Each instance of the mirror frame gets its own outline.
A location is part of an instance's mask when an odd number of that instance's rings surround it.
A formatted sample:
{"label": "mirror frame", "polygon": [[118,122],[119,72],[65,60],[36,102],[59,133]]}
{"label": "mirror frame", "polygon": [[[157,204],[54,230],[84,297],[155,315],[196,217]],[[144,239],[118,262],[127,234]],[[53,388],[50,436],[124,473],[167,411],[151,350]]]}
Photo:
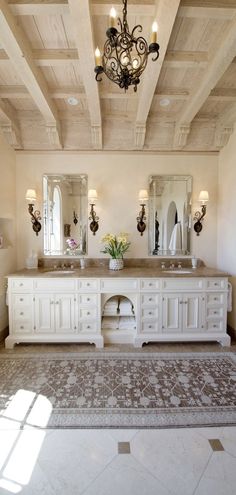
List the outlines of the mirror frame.
{"label": "mirror frame", "polygon": [[[191,230],[191,204],[192,188],[193,178],[189,175],[184,175],[169,174],[165,175],[153,175],[149,176],[149,204],[148,227],[148,252],[149,256],[158,256],[171,257],[175,256],[178,257],[182,257],[189,256],[191,252],[191,248],[190,244],[191,240],[190,236]],[[168,181],[171,182],[177,181],[181,181],[185,182],[186,186],[186,201],[187,203],[186,216],[188,219],[188,224],[186,234],[186,249],[179,253],[172,254],[169,249],[163,250],[163,249],[156,252],[154,242],[154,235],[155,237],[154,227],[155,217],[154,206],[152,203],[152,199],[154,196],[151,187],[153,181],[157,181],[159,183]]]}
{"label": "mirror frame", "polygon": [[[88,178],[87,174],[71,174],[59,173],[51,174],[44,173],[42,179],[43,208],[43,256],[47,257],[62,258],[80,257],[86,255],[88,250]],[[69,247],[57,252],[52,250],[51,251],[46,249],[46,242],[49,242],[49,237],[50,233],[46,235],[46,222],[50,220],[48,213],[51,205],[47,205],[50,200],[47,196],[47,203],[45,198],[44,181],[47,180],[47,187],[48,185],[48,181],[54,179],[58,182],[63,179],[71,180],[76,179],[81,182],[82,180],[86,181],[83,186],[84,190],[80,196],[80,202],[82,202],[81,212],[82,218],[81,225],[79,225],[80,219],[74,218],[72,221],[76,227],[78,225],[80,233],[77,237],[81,239],[80,246],[75,250],[69,249]],[[66,237],[71,238],[69,225],[64,223],[62,216],[61,223],[61,239]]]}

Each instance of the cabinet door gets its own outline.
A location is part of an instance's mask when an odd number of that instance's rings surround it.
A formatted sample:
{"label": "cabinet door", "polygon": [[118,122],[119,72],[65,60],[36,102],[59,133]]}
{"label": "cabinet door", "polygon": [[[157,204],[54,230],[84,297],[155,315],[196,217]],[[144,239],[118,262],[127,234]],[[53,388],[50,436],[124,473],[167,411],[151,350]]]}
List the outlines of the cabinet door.
{"label": "cabinet door", "polygon": [[56,294],[54,298],[55,318],[55,329],[56,333],[63,333],[68,334],[75,333],[76,329],[75,324],[75,296],[72,294]]}
{"label": "cabinet door", "polygon": [[200,294],[193,294],[184,294],[182,297],[182,301],[183,323],[183,332],[190,332],[201,331],[204,329],[203,322],[205,320],[204,309],[204,297]]}
{"label": "cabinet door", "polygon": [[162,330],[164,333],[169,332],[171,333],[176,332],[180,332],[182,329],[182,295],[174,294],[167,294],[163,296],[162,301],[163,305],[162,310]]}
{"label": "cabinet door", "polygon": [[54,294],[35,294],[35,329],[36,333],[40,333],[45,334],[54,332]]}

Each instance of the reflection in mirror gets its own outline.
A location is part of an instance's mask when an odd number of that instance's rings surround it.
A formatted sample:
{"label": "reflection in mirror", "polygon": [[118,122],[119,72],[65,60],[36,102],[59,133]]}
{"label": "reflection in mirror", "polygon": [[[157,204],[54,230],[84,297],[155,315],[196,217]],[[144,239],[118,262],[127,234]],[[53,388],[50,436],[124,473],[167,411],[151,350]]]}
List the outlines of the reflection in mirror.
{"label": "reflection in mirror", "polygon": [[190,254],[190,238],[191,214],[192,176],[164,175],[149,177],[149,255],[160,255],[164,256],[185,255]]}
{"label": "reflection in mirror", "polygon": [[43,197],[44,213],[43,217],[44,229],[44,255],[81,255],[86,253],[87,249],[87,175],[82,174],[80,175],[43,175]]}

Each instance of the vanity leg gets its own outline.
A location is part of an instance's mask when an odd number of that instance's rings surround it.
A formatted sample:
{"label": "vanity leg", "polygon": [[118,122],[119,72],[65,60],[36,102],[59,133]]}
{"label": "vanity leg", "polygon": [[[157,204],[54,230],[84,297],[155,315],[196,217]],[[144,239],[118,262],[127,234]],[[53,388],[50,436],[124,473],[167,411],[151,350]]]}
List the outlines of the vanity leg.
{"label": "vanity leg", "polygon": [[220,338],[218,341],[223,347],[228,346],[232,345],[231,344],[231,339],[229,335],[225,335],[225,336]]}
{"label": "vanity leg", "polygon": [[5,340],[5,348],[8,349],[13,349],[15,344],[15,341],[13,340],[9,337],[8,336]]}

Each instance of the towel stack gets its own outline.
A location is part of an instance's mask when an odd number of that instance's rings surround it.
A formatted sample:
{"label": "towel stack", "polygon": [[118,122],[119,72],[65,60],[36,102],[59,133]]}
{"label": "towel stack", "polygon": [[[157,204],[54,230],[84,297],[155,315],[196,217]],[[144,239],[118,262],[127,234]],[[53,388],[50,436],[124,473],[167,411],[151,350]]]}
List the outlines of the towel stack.
{"label": "towel stack", "polygon": [[103,312],[103,316],[113,316],[117,315],[126,316],[133,316],[134,314],[134,308],[132,303],[129,299],[124,296],[114,296],[106,302]]}

